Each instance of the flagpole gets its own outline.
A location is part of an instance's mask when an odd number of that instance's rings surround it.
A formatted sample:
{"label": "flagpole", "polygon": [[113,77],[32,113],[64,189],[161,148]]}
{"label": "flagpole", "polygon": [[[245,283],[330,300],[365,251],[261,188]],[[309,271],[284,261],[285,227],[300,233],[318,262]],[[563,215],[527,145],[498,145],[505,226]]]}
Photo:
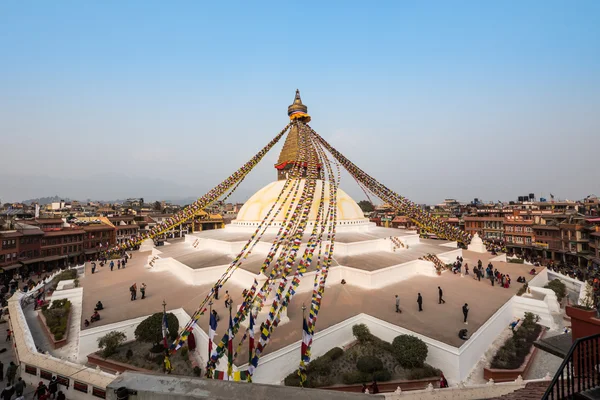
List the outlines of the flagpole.
{"label": "flagpole", "polygon": [[212,339],[210,336],[210,332],[211,328],[210,323],[212,316],[212,307],[213,303],[212,298],[209,302],[209,330],[208,349],[208,359],[209,361],[211,357],[212,347]]}
{"label": "flagpole", "polygon": [[232,360],[233,355],[232,353],[233,348],[233,343],[232,320],[232,305],[233,301],[231,300],[230,300],[228,305],[229,309],[229,324],[228,337],[229,335],[228,344],[228,369],[227,373],[228,377],[228,380],[233,380],[232,371]]}
{"label": "flagpole", "polygon": [[[306,378],[306,374],[304,370],[305,367],[304,362],[304,346],[302,345],[300,346],[301,350],[301,367],[298,371],[300,376],[300,386],[303,387],[304,382]],[[304,303],[302,304],[303,320],[302,341],[303,344],[304,342],[304,325],[306,321],[305,316],[306,307]]]}

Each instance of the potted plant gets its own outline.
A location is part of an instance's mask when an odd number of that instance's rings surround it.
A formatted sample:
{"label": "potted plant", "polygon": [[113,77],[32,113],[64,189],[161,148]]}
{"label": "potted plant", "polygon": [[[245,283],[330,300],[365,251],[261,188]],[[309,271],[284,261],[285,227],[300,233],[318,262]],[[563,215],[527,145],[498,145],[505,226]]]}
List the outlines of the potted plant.
{"label": "potted plant", "polygon": [[582,320],[586,320],[593,317],[596,317],[596,311],[594,305],[594,297],[593,290],[592,286],[588,283],[586,283],[585,292],[584,296],[580,300],[578,305],[568,306],[566,308],[566,313],[569,317]]}

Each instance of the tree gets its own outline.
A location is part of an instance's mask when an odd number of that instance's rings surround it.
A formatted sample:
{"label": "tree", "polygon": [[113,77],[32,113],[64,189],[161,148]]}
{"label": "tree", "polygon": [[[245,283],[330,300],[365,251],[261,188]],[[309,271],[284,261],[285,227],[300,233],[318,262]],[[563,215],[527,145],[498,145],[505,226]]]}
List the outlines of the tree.
{"label": "tree", "polygon": [[563,282],[558,279],[554,279],[544,286],[544,288],[548,288],[553,290],[557,296],[557,300],[559,303],[563,300],[567,293],[566,286]]}
{"label": "tree", "polygon": [[98,345],[102,352],[102,357],[107,358],[116,352],[118,347],[126,340],[126,336],[123,332],[117,331],[113,331],[98,339]]}
{"label": "tree", "polygon": [[155,201],[153,205],[153,209],[156,211],[161,211],[162,209],[162,205],[159,201]]}
{"label": "tree", "polygon": [[371,334],[366,324],[357,324],[352,327],[352,331],[354,336],[360,343],[364,343],[369,341],[371,338]]}
{"label": "tree", "polygon": [[360,207],[363,212],[370,212],[374,211],[374,209],[373,205],[370,201],[364,200],[358,202],[359,207]]}
{"label": "tree", "polygon": [[411,335],[399,335],[393,340],[392,344],[394,351],[394,353],[398,361],[403,368],[419,368],[423,366],[428,353],[427,345],[420,339]]}
{"label": "tree", "polygon": [[[138,325],[134,333],[136,340],[149,343],[157,344],[162,341],[162,325],[163,313],[156,313],[147,318]],[[179,323],[176,317],[173,313],[167,313],[167,323],[169,334],[169,340],[175,340],[177,337],[179,329]]]}

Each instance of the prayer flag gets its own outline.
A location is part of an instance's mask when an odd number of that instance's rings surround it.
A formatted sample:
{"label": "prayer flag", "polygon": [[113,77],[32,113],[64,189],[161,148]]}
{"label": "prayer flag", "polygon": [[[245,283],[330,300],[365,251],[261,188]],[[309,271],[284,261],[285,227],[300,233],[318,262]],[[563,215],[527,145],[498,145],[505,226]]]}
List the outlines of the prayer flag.
{"label": "prayer flag", "polygon": [[162,327],[163,343],[165,349],[169,349],[168,348],[167,338],[169,333],[168,329],[167,316],[166,312],[164,310],[163,315]]}
{"label": "prayer flag", "polygon": [[228,339],[227,345],[228,351],[228,377],[231,377],[232,373],[233,355],[233,324],[232,319],[230,314],[229,322]]}
{"label": "prayer flag", "polygon": [[209,337],[208,352],[209,356],[211,355],[212,351],[212,347],[215,335],[216,335],[217,323],[217,321],[215,315],[211,312],[210,316],[209,325]]}

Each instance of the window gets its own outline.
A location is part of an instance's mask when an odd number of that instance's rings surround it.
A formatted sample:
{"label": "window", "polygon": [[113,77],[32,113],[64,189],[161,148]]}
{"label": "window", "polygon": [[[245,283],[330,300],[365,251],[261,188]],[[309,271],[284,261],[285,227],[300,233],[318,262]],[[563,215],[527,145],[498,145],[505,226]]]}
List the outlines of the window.
{"label": "window", "polygon": [[526,237],[525,239],[525,243],[527,244],[531,244],[532,240],[531,241],[531,237]]}

